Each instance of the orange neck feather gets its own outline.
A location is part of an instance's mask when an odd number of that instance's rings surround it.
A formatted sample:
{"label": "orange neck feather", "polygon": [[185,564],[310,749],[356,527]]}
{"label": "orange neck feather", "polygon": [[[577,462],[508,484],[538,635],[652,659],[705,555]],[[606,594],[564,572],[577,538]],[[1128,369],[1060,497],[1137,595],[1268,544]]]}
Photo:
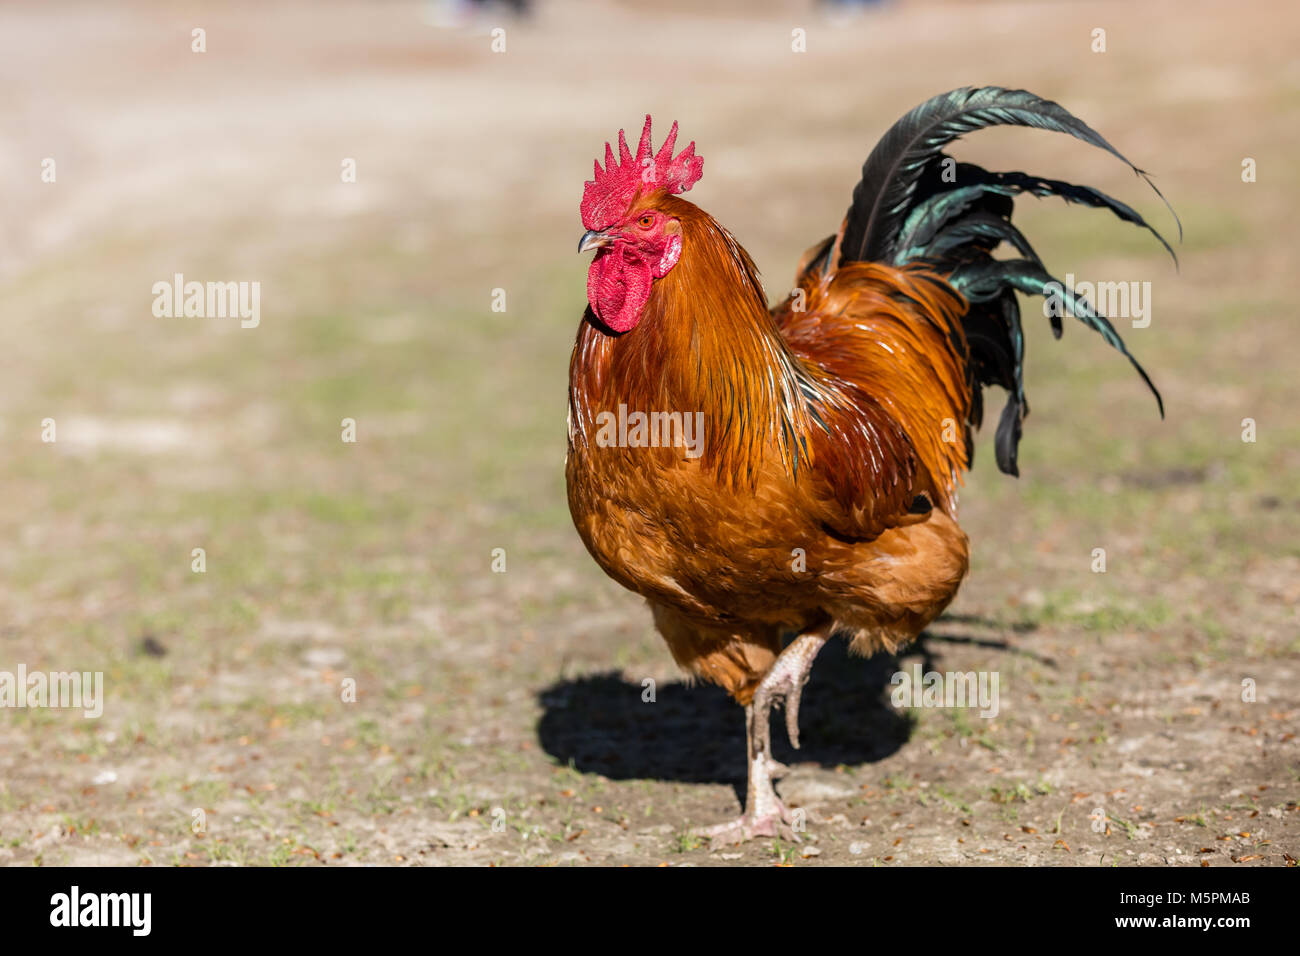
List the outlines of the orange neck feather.
{"label": "orange neck feather", "polygon": [[805,368],[789,351],[768,311],[755,264],[729,233],[696,205],[675,197],[655,197],[655,207],[679,220],[683,233],[683,254],[674,269],[654,283],[639,325],[617,337],[594,326],[589,311],[580,328],[571,366],[571,441],[589,442],[596,414],[625,404],[629,410],[704,413],[704,467],[713,467],[728,486],[752,485],[767,447],[777,448],[789,471],[796,471],[810,456],[805,439],[809,406],[802,390],[812,383]]}

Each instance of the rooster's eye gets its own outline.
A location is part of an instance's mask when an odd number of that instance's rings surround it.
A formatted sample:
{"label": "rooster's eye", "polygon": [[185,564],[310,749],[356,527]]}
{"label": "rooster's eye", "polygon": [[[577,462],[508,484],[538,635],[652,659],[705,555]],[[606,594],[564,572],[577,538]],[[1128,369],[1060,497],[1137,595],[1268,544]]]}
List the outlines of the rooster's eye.
{"label": "rooster's eye", "polygon": [[642,228],[648,228],[652,226],[655,218],[651,215],[644,215],[638,221],[638,225]]}

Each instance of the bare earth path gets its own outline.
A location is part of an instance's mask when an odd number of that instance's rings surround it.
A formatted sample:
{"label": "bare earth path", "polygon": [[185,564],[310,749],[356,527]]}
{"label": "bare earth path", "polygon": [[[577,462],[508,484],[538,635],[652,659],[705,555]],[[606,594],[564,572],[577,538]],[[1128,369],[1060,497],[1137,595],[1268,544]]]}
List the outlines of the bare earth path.
{"label": "bare earth path", "polygon": [[[708,16],[683,3],[544,4],[529,23],[490,18],[455,30],[429,25],[430,3],[8,4],[0,8],[0,306],[4,319],[0,549],[0,670],[103,671],[105,713],[0,708],[0,864],[770,864],[1294,865],[1300,854],[1300,436],[1295,341],[1300,163],[1300,12],[1283,4],[897,3],[848,23],[829,22],[800,3],[725,4]],[[710,853],[688,830],[734,815],[743,768],[742,714],[714,690],[683,685],[639,600],[602,577],[569,526],[562,475],[567,357],[584,299],[585,259],[573,256],[582,183],[604,141],[650,112],[697,141],[707,172],[692,194],[746,243],[778,297],[801,251],[837,225],[865,152],[895,117],[930,95],[968,82],[1023,86],[1064,103],[1151,172],[1184,219],[1180,273],[1147,237],[1087,209],[1056,217],[1026,200],[1022,224],[1055,269],[1089,280],[1151,281],[1151,325],[1124,333],[1166,396],[1164,423],[1123,361],[1078,328],[1058,344],[1027,309],[1029,419],[1018,482],[996,474],[987,433],[962,498],[974,570],[951,612],[901,660],[855,660],[829,648],[804,695],[803,751],[777,750],[795,768],[779,789],[808,813],[805,840]],[[1137,204],[1167,233],[1173,224],[1121,165],[1043,133],[996,131],[958,147],[963,159],[1090,183]],[[911,666],[999,674],[1000,712],[891,706],[889,676]],[[175,276],[261,283],[261,320],[154,318],[152,285]],[[505,27],[506,52],[491,52],[491,27]],[[807,31],[807,53],[791,52],[793,29]]]}

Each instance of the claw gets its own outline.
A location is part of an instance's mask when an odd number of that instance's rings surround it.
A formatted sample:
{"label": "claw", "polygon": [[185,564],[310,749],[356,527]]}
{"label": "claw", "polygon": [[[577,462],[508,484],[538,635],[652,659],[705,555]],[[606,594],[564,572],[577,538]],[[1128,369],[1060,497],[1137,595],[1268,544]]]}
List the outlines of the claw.
{"label": "claw", "polygon": [[793,818],[789,810],[781,803],[774,812],[753,816],[747,811],[735,820],[697,830],[695,835],[710,839],[710,849],[714,850],[748,841],[757,837],[778,838],[795,843],[802,843],[801,836],[793,829]]}

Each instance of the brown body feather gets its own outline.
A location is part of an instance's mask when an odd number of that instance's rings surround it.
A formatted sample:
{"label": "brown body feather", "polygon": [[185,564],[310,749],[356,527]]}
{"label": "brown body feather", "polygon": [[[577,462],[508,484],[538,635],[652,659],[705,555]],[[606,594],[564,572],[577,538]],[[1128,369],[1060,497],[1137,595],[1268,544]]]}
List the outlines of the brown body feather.
{"label": "brown body feather", "polygon": [[[614,337],[587,313],[580,327],[571,363],[568,482],[570,510],[583,541],[607,574],[651,601],[657,626],[681,666],[746,702],[779,651],[781,633],[834,626],[851,634],[858,653],[896,647],[911,639],[950,602],[967,570],[967,539],[956,523],[956,486],[968,456],[966,424],[971,404],[961,297],[926,268],[853,263],[826,274],[801,267],[797,294],[770,313],[751,258],[715,220],[686,200],[655,192],[636,201],[680,220],[684,250],[677,267],[655,283],[638,326]],[[631,411],[703,413],[703,455],[691,459],[679,448],[604,447],[597,439],[597,416],[621,406]]]}

